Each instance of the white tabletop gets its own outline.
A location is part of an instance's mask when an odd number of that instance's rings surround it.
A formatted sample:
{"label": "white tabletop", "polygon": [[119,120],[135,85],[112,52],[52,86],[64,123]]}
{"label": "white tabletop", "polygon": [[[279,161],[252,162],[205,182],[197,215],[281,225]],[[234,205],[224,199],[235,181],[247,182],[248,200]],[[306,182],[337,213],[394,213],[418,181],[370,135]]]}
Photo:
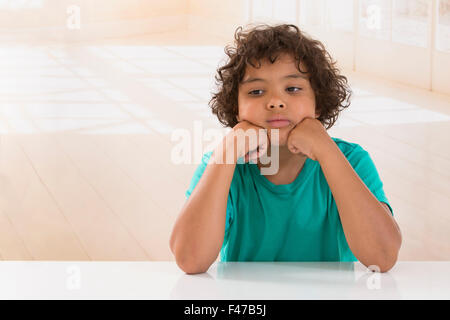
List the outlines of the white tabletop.
{"label": "white tabletop", "polygon": [[207,300],[282,299],[292,300],[303,299],[450,299],[450,262],[398,262],[394,268],[387,273],[371,273],[361,263],[314,262],[219,262],[212,265],[206,274],[188,275],[178,268],[175,262],[132,262],[26,261],[0,261],[0,299],[186,299],[190,300],[203,299]]}

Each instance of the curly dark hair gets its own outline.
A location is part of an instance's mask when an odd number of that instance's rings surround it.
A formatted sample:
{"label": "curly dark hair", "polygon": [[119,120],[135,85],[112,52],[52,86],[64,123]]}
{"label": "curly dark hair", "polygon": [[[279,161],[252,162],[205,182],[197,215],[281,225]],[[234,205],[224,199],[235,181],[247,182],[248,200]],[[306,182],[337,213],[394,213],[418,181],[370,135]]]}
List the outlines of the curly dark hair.
{"label": "curly dark hair", "polygon": [[[291,24],[271,25],[261,24],[244,31],[241,26],[236,29],[234,37],[234,46],[228,44],[224,50],[228,58],[225,65],[218,68],[215,78],[218,91],[214,93],[209,103],[213,113],[225,127],[234,127],[238,122],[237,118],[238,112],[238,88],[244,76],[247,64],[257,68],[253,62],[257,61],[260,67],[261,60],[268,59],[272,64],[280,53],[292,54],[297,62],[297,69],[302,73],[309,73],[309,80],[315,94],[316,104],[316,112],[320,115],[317,119],[329,130],[336,121],[339,113],[350,105],[350,98],[352,93],[345,76],[341,75],[333,60],[321,42],[310,38],[296,26]],[[308,69],[303,72],[300,68],[300,61]]]}

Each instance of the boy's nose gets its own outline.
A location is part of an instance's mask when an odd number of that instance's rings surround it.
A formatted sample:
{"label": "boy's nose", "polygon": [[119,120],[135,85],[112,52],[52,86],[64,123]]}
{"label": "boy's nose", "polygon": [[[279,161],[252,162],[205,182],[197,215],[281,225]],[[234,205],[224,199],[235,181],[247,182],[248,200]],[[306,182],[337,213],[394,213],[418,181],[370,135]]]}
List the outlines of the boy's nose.
{"label": "boy's nose", "polygon": [[282,98],[281,100],[280,95],[274,94],[270,96],[270,97],[266,102],[266,108],[270,110],[278,109],[285,109],[286,107],[286,105]]}
{"label": "boy's nose", "polygon": [[269,107],[270,109],[279,108],[284,108],[284,104],[270,104]]}

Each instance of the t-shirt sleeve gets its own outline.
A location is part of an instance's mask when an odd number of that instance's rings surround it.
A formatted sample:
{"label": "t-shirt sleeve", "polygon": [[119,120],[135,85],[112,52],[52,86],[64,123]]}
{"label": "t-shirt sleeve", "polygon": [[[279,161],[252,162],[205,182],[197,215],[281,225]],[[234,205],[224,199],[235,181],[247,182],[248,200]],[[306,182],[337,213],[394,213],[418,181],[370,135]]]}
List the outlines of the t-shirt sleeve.
{"label": "t-shirt sleeve", "polygon": [[[193,191],[201,178],[206,168],[212,154],[212,151],[211,151],[204,154],[201,162],[198,166],[194,173],[188,188],[185,193],[186,201],[190,196]],[[226,212],[226,218],[225,235],[226,235],[231,224],[233,220],[233,208],[231,198],[231,193],[229,192],[228,196]]]}
{"label": "t-shirt sleeve", "polygon": [[375,165],[370,156],[368,152],[361,147],[362,146],[357,145],[353,150],[347,157],[347,159],[352,166],[355,171],[367,187],[378,200],[387,204],[390,210],[393,216],[393,210],[385,194],[383,187],[383,183],[381,180]]}
{"label": "t-shirt sleeve", "polygon": [[185,193],[186,199],[187,200],[196,186],[198,182],[202,176],[205,170],[211,156],[212,152],[208,152],[203,155],[201,163],[199,164],[194,173],[188,188]]}

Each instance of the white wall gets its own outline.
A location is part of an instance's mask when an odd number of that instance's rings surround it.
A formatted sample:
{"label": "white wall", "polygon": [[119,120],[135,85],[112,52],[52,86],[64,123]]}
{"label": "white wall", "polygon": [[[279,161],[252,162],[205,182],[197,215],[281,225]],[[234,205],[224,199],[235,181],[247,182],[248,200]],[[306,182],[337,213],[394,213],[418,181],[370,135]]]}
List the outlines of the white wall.
{"label": "white wall", "polygon": [[[450,94],[450,50],[438,50],[437,41],[438,0],[419,1],[415,4],[389,1],[373,2],[362,0],[268,0],[220,1],[190,0],[188,7],[188,25],[190,29],[209,33],[232,40],[234,30],[240,25],[256,22],[275,23],[296,23],[304,31],[323,42],[341,69],[354,71],[440,93]],[[379,30],[369,30],[366,24],[371,18],[365,11],[370,3],[380,3],[384,4],[379,11]],[[393,15],[423,7],[425,11],[425,21],[419,21],[417,25],[408,25],[408,19]],[[411,33],[421,22],[423,26],[417,39]],[[444,36],[450,32],[450,26],[443,31]],[[425,34],[420,38],[420,33],[425,30]],[[399,9],[395,12],[394,3]]]}
{"label": "white wall", "polygon": [[[111,37],[123,37],[141,34],[186,29],[187,22],[186,17],[188,4],[187,0],[55,0],[35,0],[33,1],[6,1],[0,2],[0,38],[3,42],[24,40],[31,41],[50,41],[63,42],[96,40]],[[79,27],[73,25],[76,21]]]}
{"label": "white wall", "polygon": [[10,29],[29,27],[62,26],[66,25],[67,16],[66,11],[68,7],[74,5],[80,7],[83,23],[87,23],[135,19],[141,19],[159,16],[167,16],[185,14],[187,10],[187,0],[78,0],[44,0],[24,1],[21,0],[17,1],[0,1],[0,29]]}
{"label": "white wall", "polygon": [[200,0],[188,0],[188,8],[187,12],[188,18],[188,29],[192,31],[205,32],[213,34],[222,38],[232,40],[235,31],[238,26],[243,25],[249,22],[249,0],[236,0],[222,1]]}
{"label": "white wall", "polygon": [[[189,30],[212,34],[231,42],[237,27],[259,22],[274,23],[286,22],[295,23],[312,36],[322,41],[343,70],[355,71],[450,95],[450,49],[437,50],[437,18],[438,0],[430,0],[426,2],[428,11],[427,42],[426,46],[409,45],[393,41],[391,31],[396,20],[385,16],[392,14],[393,0],[384,0],[385,6],[381,12],[385,15],[381,22],[387,24],[378,32],[388,36],[382,39],[362,34],[360,17],[366,0],[232,0],[228,1],[210,0],[36,0],[32,1],[0,1],[0,41],[5,43],[23,40],[42,43],[42,41],[61,42],[86,41],[112,37],[124,37],[149,33],[180,30]],[[72,4],[79,8],[80,28],[71,29],[68,25],[71,14],[66,11]],[[450,25],[442,33],[441,39],[445,38],[450,29]],[[406,25],[405,30],[412,29]],[[344,11],[338,13],[339,8]]]}
{"label": "white wall", "polygon": [[433,91],[439,92],[447,94],[450,94],[450,53],[446,52],[434,51],[433,54],[432,79],[432,87]]}

